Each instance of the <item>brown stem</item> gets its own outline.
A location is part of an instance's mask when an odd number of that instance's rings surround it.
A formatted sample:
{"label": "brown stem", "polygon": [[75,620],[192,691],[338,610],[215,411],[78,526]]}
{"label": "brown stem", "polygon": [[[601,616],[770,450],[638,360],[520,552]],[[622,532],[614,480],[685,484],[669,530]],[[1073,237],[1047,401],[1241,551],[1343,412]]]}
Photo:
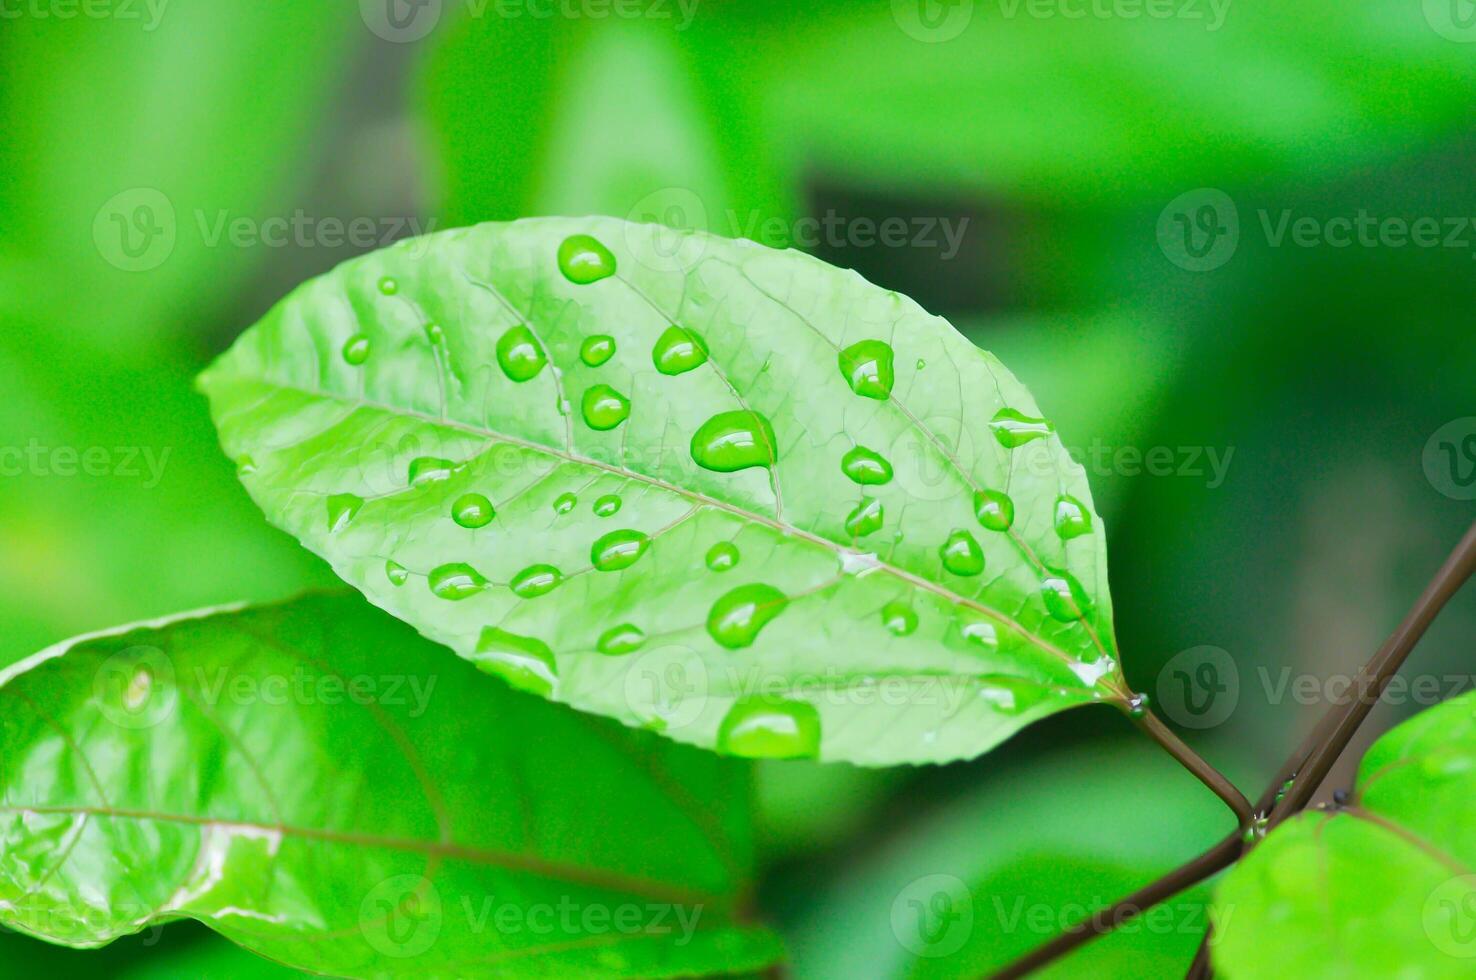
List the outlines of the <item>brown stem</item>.
{"label": "brown stem", "polygon": [[1146,734],[1152,738],[1205,785],[1225,802],[1236,815],[1239,826],[1244,827],[1252,821],[1252,808],[1245,796],[1222,774],[1196,753],[1151,712],[1144,712],[1139,715],[1130,715],[1135,724]]}

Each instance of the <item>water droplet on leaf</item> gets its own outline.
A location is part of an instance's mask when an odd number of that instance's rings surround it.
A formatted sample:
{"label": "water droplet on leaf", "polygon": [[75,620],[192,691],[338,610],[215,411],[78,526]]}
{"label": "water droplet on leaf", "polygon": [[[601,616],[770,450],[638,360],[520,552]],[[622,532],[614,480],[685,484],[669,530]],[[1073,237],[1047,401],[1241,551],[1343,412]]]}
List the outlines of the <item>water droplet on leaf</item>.
{"label": "water droplet on leaf", "polygon": [[518,573],[509,584],[512,591],[521,598],[532,598],[544,595],[554,590],[564,581],[562,573],[554,566],[540,563],[528,566]]}
{"label": "water droplet on leaf", "polygon": [[632,624],[622,624],[611,628],[603,633],[597,642],[597,648],[601,653],[612,656],[618,656],[630,653],[637,649],[644,643],[646,636],[644,632]]}
{"label": "water droplet on leaf", "polygon": [[448,563],[437,567],[429,573],[428,584],[431,592],[439,598],[454,601],[462,600],[478,593],[487,587],[487,580],[475,569],[467,563]]}
{"label": "water droplet on leaf", "polygon": [[494,507],[487,497],[478,493],[468,493],[457,498],[452,507],[452,515],[455,523],[465,528],[474,529],[484,527],[496,517]]}
{"label": "water droplet on leaf", "polygon": [[841,351],[838,356],[839,369],[855,394],[872,399],[885,400],[890,396],[894,384],[893,361],[893,350],[887,343],[877,340],[865,340],[852,345]]}
{"label": "water droplet on leaf", "polygon": [[1053,618],[1063,622],[1073,622],[1081,618],[1088,611],[1090,604],[1086,591],[1077,579],[1068,572],[1048,570],[1042,584],[1042,594],[1048,611]]}
{"label": "water droplet on leaf", "polygon": [[951,573],[960,576],[976,576],[983,572],[985,561],[981,546],[971,533],[966,530],[959,529],[953,531],[940,550],[944,568]]}
{"label": "water droplet on leaf", "polygon": [[572,511],[577,505],[577,496],[571,492],[566,492],[559,495],[553,502],[552,507],[556,514],[566,514]]}
{"label": "water droplet on leaf", "polygon": [[389,296],[397,294],[399,289],[397,280],[389,276],[385,276],[378,280],[377,287],[380,293],[384,295]]}
{"label": "water droplet on leaf", "polygon": [[765,584],[751,584],[736,588],[718,599],[711,608],[707,620],[707,629],[712,638],[722,646],[732,649],[748,647],[755,641],[761,629],[781,613],[787,605],[788,598],[777,589]]}
{"label": "water droplet on leaf", "polygon": [[327,499],[328,529],[331,533],[339,531],[349,524],[364,504],[364,500],[357,495],[349,493],[331,495]]}
{"label": "water droplet on leaf", "polygon": [[620,497],[612,494],[599,497],[592,506],[593,513],[599,517],[610,517],[617,513],[622,507],[622,501]]}
{"label": "water droplet on leaf", "polygon": [[704,340],[694,332],[674,324],[662,333],[653,348],[652,359],[657,370],[664,375],[675,376],[694,369],[709,360]]}
{"label": "water droplet on leaf", "polygon": [[996,627],[993,623],[982,621],[976,621],[963,624],[961,631],[964,638],[971,645],[991,651],[998,649],[998,632]]}
{"label": "water droplet on leaf", "polygon": [[408,480],[411,485],[419,485],[447,480],[451,478],[458,469],[458,464],[448,459],[432,457],[418,457],[411,461],[408,472]]}
{"label": "water droplet on leaf", "polygon": [[777,441],[769,421],[761,414],[749,411],[730,411],[715,415],[702,425],[692,438],[690,448],[693,459],[705,469],[726,473],[753,467],[771,467],[777,458]]}
{"label": "water droplet on leaf", "polygon": [[580,355],[582,361],[587,365],[593,367],[601,366],[612,357],[616,350],[616,343],[613,337],[601,334],[587,337],[581,344]]}
{"label": "water droplet on leaf", "polygon": [[605,431],[615,428],[628,418],[630,410],[630,403],[628,399],[613,388],[605,384],[597,384],[586,390],[583,395],[581,407],[584,420],[589,427],[598,431]]}
{"label": "water droplet on leaf", "polygon": [[867,448],[857,445],[843,455],[841,462],[842,471],[851,480],[862,485],[884,485],[893,478],[893,470],[891,464],[879,454]]}
{"label": "water droplet on leaf", "polygon": [[1062,495],[1056,501],[1054,517],[1055,532],[1062,538],[1067,540],[1090,533],[1091,529],[1091,520],[1090,513],[1082,503],[1069,495]]}
{"label": "water droplet on leaf", "polygon": [[918,617],[914,610],[907,604],[900,602],[890,602],[882,608],[881,613],[882,622],[885,628],[894,635],[901,636],[909,635],[916,630],[918,623]]}
{"label": "water droplet on leaf", "polygon": [[731,569],[737,565],[740,559],[740,553],[738,547],[730,541],[721,541],[714,544],[707,552],[705,558],[706,567],[715,572],[723,572]]}
{"label": "water droplet on leaf", "polygon": [[350,365],[357,366],[364,364],[367,360],[371,351],[371,344],[369,338],[362,334],[356,334],[348,339],[341,351],[344,361]]}
{"label": "water droplet on leaf", "polygon": [[741,698],[728,710],[719,727],[717,746],[719,751],[732,755],[751,758],[812,758],[818,755],[820,740],[820,721],[816,708],[805,702],[758,696]]}
{"label": "water droplet on leaf", "polygon": [[846,531],[854,539],[873,533],[883,527],[884,511],[879,501],[869,497],[863,497],[847,518],[844,525]]}
{"label": "water droplet on leaf", "polygon": [[637,562],[644,554],[650,545],[651,538],[638,530],[624,529],[611,532],[600,537],[593,545],[591,551],[591,561],[594,568],[600,571],[618,571],[629,567]]}
{"label": "water droplet on leaf", "polygon": [[989,489],[976,492],[974,496],[975,514],[980,524],[987,530],[998,532],[1008,531],[1013,524],[1015,513],[1013,501],[1008,495],[1000,491]]}
{"label": "water droplet on leaf", "polygon": [[398,587],[404,585],[409,576],[408,570],[403,566],[392,560],[386,560],[385,573],[388,580],[393,586]]}
{"label": "water droplet on leaf", "polygon": [[547,362],[547,356],[528,327],[520,324],[509,329],[501,336],[496,345],[496,355],[499,365],[507,377],[518,383],[526,382],[538,375]]}
{"label": "water droplet on leaf", "polygon": [[577,234],[567,238],[560,244],[557,255],[559,269],[567,279],[575,284],[586,285],[614,275],[616,268],[616,260],[612,253],[598,240],[588,234]]}
{"label": "water droplet on leaf", "polygon": [[514,688],[547,697],[551,696],[557,683],[557,664],[551,649],[540,640],[511,633],[498,628],[489,627],[482,630],[474,655],[475,664],[485,672],[501,677]]}
{"label": "water droplet on leaf", "polygon": [[1027,416],[1012,408],[1004,408],[999,410],[989,424],[997,439],[1004,447],[1012,449],[1025,444],[1035,439],[1046,437],[1053,431],[1051,424],[1043,419]]}

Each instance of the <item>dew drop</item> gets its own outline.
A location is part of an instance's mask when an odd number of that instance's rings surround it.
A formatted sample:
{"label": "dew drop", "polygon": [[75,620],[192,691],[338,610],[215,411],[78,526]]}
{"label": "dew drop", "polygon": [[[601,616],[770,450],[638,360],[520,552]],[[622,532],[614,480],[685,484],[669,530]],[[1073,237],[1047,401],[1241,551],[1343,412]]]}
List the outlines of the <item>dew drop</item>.
{"label": "dew drop", "polygon": [[707,552],[705,558],[705,563],[708,569],[719,573],[727,571],[733,568],[740,562],[740,552],[737,546],[729,541],[721,541],[714,544]]}
{"label": "dew drop", "polygon": [[523,598],[533,598],[547,594],[562,584],[564,578],[560,570],[551,565],[541,563],[528,566],[514,576],[509,585],[514,593]]}
{"label": "dew drop", "polygon": [[553,502],[552,507],[555,513],[561,515],[569,513],[577,506],[577,496],[571,492],[566,492],[559,495]]}
{"label": "dew drop", "polygon": [[590,284],[613,275],[616,270],[616,260],[612,253],[598,240],[588,234],[577,234],[567,238],[560,244],[557,255],[558,264],[561,272],[571,282],[581,285]]}
{"label": "dew drop", "polygon": [[600,571],[617,571],[625,569],[636,563],[645,553],[650,546],[651,540],[649,536],[637,530],[625,529],[607,533],[596,540],[591,549],[591,562],[594,568]]}
{"label": "dew drop", "polygon": [[398,281],[392,277],[386,276],[378,280],[377,287],[380,293],[387,296],[391,296],[397,294],[399,290]]}
{"label": "dew drop", "polygon": [[501,336],[496,345],[496,358],[505,375],[515,382],[522,383],[530,380],[539,374],[547,362],[547,356],[530,329],[525,325],[520,324],[509,329]]}
{"label": "dew drop", "polygon": [[242,477],[254,474],[258,468],[256,463],[253,458],[248,454],[243,454],[237,462],[237,474]]}
{"label": "dew drop", "polygon": [[964,638],[970,645],[993,651],[998,648],[998,632],[996,627],[992,622],[976,621],[963,624],[961,631]]}
{"label": "dew drop", "polygon": [[887,343],[877,340],[865,340],[852,345],[841,351],[838,356],[839,369],[855,394],[880,401],[890,397],[894,382],[893,363],[893,350]]}
{"label": "dew drop", "polygon": [[620,497],[612,494],[599,497],[592,506],[592,510],[595,515],[602,518],[613,516],[622,508],[622,501]]}
{"label": "dew drop", "polygon": [[632,624],[620,624],[604,632],[597,641],[597,649],[605,655],[618,656],[633,652],[645,642],[646,636],[644,632]]}
{"label": "dew drop", "polygon": [[860,485],[880,485],[888,483],[893,477],[892,465],[881,455],[865,447],[857,445],[845,453],[841,461],[841,469],[845,476]]}
{"label": "dew drop", "polygon": [[587,337],[581,344],[580,357],[585,364],[591,367],[598,367],[609,361],[616,351],[616,343],[613,337],[601,334]]}
{"label": "dew drop", "polygon": [[428,584],[431,592],[439,598],[454,601],[462,600],[478,593],[487,587],[488,582],[476,569],[465,563],[448,563],[435,568],[428,574]]}
{"label": "dew drop", "polygon": [[495,518],[495,509],[487,497],[479,493],[468,493],[457,498],[452,507],[452,515],[455,523],[465,528],[472,529],[484,527]]}
{"label": "dew drop", "polygon": [[891,633],[898,636],[908,636],[917,629],[918,619],[916,612],[907,604],[893,601],[882,607],[881,616],[883,625]]}
{"label": "dew drop", "polygon": [[1091,513],[1080,501],[1069,495],[1062,494],[1056,501],[1054,519],[1055,532],[1063,539],[1067,540],[1087,534],[1091,532]]}
{"label": "dew drop", "polygon": [[583,393],[581,408],[584,420],[589,427],[598,431],[607,431],[618,426],[628,418],[630,410],[630,402],[626,397],[607,384],[596,384]]}
{"label": "dew drop", "polygon": [[730,411],[715,415],[702,425],[692,437],[690,449],[694,461],[701,467],[716,472],[729,473],[752,467],[771,467],[777,458],[777,441],[769,421],[761,414],[750,411]]}
{"label": "dew drop", "polygon": [[1084,588],[1077,579],[1068,572],[1052,570],[1048,570],[1042,582],[1042,594],[1048,611],[1053,618],[1063,622],[1073,622],[1081,618],[1090,609],[1090,601]]}
{"label": "dew drop", "polygon": [[940,550],[944,568],[953,574],[961,576],[976,576],[983,572],[985,561],[983,551],[977,540],[966,530],[959,529],[953,531]]}
{"label": "dew drop", "polygon": [[349,493],[331,495],[327,499],[327,511],[328,529],[330,533],[338,532],[350,523],[364,504],[364,500],[357,495]]}
{"label": "dew drop", "polygon": [[988,489],[977,491],[974,495],[974,507],[976,516],[980,524],[987,530],[999,532],[1008,531],[1013,524],[1015,514],[1013,500],[1006,494],[997,490]]}
{"label": "dew drop", "polygon": [[915,366],[917,370],[921,371],[926,367],[926,363],[924,359],[918,358],[916,362]]}
{"label": "dew drop", "polygon": [[709,633],[716,642],[730,650],[751,646],[762,628],[781,613],[787,604],[788,598],[777,589],[765,584],[752,584],[739,587],[725,594],[715,602],[709,613],[706,625]]}
{"label": "dew drop", "polygon": [[428,322],[424,324],[423,329],[428,341],[433,344],[439,344],[443,343],[445,338],[443,329],[440,324],[433,322]]}
{"label": "dew drop", "polygon": [[771,697],[752,696],[738,699],[728,711],[719,726],[717,745],[719,751],[736,756],[752,758],[812,758],[818,755],[820,740],[820,721],[817,710],[809,703]]}
{"label": "dew drop", "polygon": [[473,658],[479,668],[486,672],[502,678],[514,688],[547,697],[551,696],[557,683],[557,664],[551,649],[540,640],[511,633],[498,628],[488,627],[481,632]]}
{"label": "dew drop", "polygon": [[366,363],[371,351],[371,342],[365,334],[356,334],[347,340],[341,351],[344,361],[353,366],[358,366]]}
{"label": "dew drop", "polygon": [[880,502],[870,497],[863,497],[847,518],[844,525],[846,531],[853,539],[863,537],[882,528],[884,520],[884,510]]}
{"label": "dew drop", "polygon": [[450,479],[458,469],[458,464],[448,459],[432,457],[419,457],[412,460],[408,470],[408,480],[411,485],[420,485],[444,481]]}
{"label": "dew drop", "polygon": [[387,560],[385,566],[385,571],[386,577],[391,584],[396,587],[403,586],[408,579],[409,573],[405,567],[392,560]]}
{"label": "dew drop", "polygon": [[654,345],[652,354],[653,364],[660,373],[670,376],[676,376],[697,368],[709,359],[705,343],[697,333],[673,324],[663,333]]}
{"label": "dew drop", "polygon": [[989,424],[1000,444],[1007,448],[1013,449],[1036,439],[1048,436],[1053,430],[1052,424],[1043,419],[1027,416],[1012,408],[1003,408],[998,411]]}

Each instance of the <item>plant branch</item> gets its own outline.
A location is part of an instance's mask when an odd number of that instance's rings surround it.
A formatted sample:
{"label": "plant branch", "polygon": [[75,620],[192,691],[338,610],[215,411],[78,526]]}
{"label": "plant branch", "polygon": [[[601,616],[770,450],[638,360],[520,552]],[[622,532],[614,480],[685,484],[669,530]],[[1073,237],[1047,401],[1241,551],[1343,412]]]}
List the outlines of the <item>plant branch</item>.
{"label": "plant branch", "polygon": [[1130,716],[1137,727],[1159,744],[1182,765],[1192,773],[1208,788],[1223,800],[1236,815],[1238,825],[1243,828],[1252,821],[1252,807],[1243,794],[1222,774],[1194,751],[1176,735],[1155,715],[1150,711],[1137,716]]}

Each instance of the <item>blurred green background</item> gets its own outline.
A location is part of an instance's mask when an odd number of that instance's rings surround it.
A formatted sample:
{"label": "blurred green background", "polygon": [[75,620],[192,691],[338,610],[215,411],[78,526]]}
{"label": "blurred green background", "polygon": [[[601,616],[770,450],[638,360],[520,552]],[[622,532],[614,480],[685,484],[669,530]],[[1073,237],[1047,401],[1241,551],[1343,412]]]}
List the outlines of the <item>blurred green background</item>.
{"label": "blurred green background", "polygon": [[[1021,375],[1087,467],[1111,537],[1113,589],[1129,679],[1252,796],[1325,703],[1292,694],[1285,677],[1349,674],[1367,658],[1474,515],[1476,410],[1476,12],[1467,0],[1387,0],[1346,6],[1311,0],[448,0],[273,4],[226,0],[29,0],[0,6],[0,525],[0,662],[85,630],[223,601],[272,599],[333,581],[326,567],[262,521],[221,454],[191,376],[295,283],[406,234],[523,215],[600,213],[695,227],[814,252],[938,311]],[[969,975],[1045,940],[1005,912],[1117,896],[1218,838],[1230,820],[1197,785],[1105,711],[1055,717],[974,764],[880,773],[840,766],[770,765],[759,774],[768,847],[762,904],[787,932],[799,977]],[[189,925],[88,954],[0,935],[0,976],[83,970],[130,976],[236,977],[282,973]],[[1199,937],[1184,923],[1169,933],[1118,936],[1090,952],[1097,976],[1177,976]],[[1476,596],[1456,601],[1411,664],[1450,694],[1472,686]],[[959,947],[941,955],[908,933],[907,896],[939,889],[974,905]],[[1187,714],[1172,692],[1207,647],[1218,651],[1217,710]],[[1360,744],[1420,704],[1381,706]]]}

